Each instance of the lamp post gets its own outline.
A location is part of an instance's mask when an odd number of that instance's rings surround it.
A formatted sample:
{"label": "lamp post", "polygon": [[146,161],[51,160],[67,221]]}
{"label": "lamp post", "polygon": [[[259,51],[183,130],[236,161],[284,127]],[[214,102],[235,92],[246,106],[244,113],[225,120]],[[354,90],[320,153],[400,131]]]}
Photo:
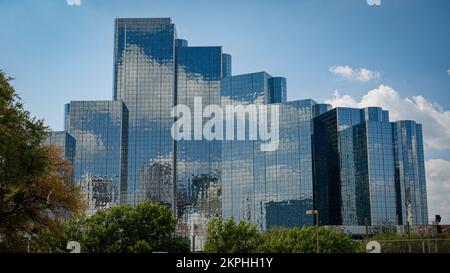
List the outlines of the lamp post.
{"label": "lamp post", "polygon": [[319,246],[319,211],[317,210],[307,210],[306,213],[308,215],[314,215],[315,220],[315,224],[317,232],[316,241],[316,253],[320,253]]}

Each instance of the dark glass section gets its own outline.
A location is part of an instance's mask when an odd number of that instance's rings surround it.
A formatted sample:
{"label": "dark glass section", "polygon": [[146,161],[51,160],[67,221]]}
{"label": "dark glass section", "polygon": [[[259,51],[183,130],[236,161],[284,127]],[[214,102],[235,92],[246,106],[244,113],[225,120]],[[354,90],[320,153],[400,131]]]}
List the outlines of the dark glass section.
{"label": "dark glass section", "polygon": [[340,177],[338,151],[338,109],[334,109],[321,115],[314,119],[314,195],[314,203],[315,209],[319,210],[319,220],[321,224],[326,225],[334,224],[335,225],[340,223]]}
{"label": "dark glass section", "polygon": [[66,103],[64,107],[64,131],[66,131],[67,133],[69,126],[69,121],[70,123],[69,117],[70,107],[70,103]]}
{"label": "dark glass section", "polygon": [[268,80],[269,94],[269,102],[272,103],[282,103],[287,101],[287,86],[286,79],[281,77],[273,77]]}
{"label": "dark glass section", "polygon": [[388,122],[368,121],[354,126],[354,132],[353,130],[355,163],[356,198],[358,220],[358,224],[363,225],[367,219],[369,225],[398,224],[395,181],[395,167],[392,132],[392,124]]}
{"label": "dark glass section", "polygon": [[315,133],[314,137],[315,141],[314,151],[315,159],[315,201],[316,207],[320,212],[321,224],[342,225],[364,225],[399,224],[394,176],[395,172],[395,166],[392,124],[389,121],[389,113],[375,106],[363,109],[345,108],[337,108],[317,117],[314,122]]}
{"label": "dark glass section", "polygon": [[222,54],[222,77],[231,77],[232,75],[232,59],[231,55],[227,54],[223,53],[225,54]]}
{"label": "dark glass section", "polygon": [[119,101],[74,101],[70,103],[70,111],[66,113],[70,121],[68,131],[74,138],[76,142],[76,151],[74,163],[74,182],[80,185],[88,200],[89,207],[88,212],[90,215],[99,209],[109,207],[125,202],[127,194],[127,170],[126,166],[127,158],[127,128],[128,112],[124,104]]}
{"label": "dark glass section", "polygon": [[289,228],[294,227],[300,227],[306,225],[312,225],[311,219],[305,223],[305,212],[313,207],[313,203],[311,199],[305,199],[301,200],[291,200],[276,202],[271,201],[266,203],[265,207],[266,213],[266,228],[269,229],[273,227],[285,227]]}

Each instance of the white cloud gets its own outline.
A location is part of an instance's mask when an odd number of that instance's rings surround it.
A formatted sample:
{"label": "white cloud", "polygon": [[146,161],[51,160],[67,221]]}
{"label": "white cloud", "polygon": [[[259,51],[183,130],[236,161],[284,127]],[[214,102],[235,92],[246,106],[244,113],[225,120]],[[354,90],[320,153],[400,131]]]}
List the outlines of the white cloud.
{"label": "white cloud", "polygon": [[403,98],[392,87],[385,85],[381,85],[375,89],[371,90],[358,101],[354,98],[348,95],[342,95],[336,90],[334,94],[334,98],[324,101],[336,107],[352,107],[361,108],[373,106],[381,107],[389,111],[391,120],[393,121],[400,120],[414,120],[423,125],[424,141],[426,148],[441,150],[450,149],[450,110],[445,110],[437,104],[430,102],[422,96],[414,96],[410,98],[407,97]]}
{"label": "white cloud", "polygon": [[450,77],[450,69],[448,70],[447,71],[447,72]]}
{"label": "white cloud", "polygon": [[381,0],[366,0],[367,4],[371,6],[380,6],[381,4]]}
{"label": "white cloud", "polygon": [[355,69],[347,65],[343,66],[339,65],[335,65],[331,67],[330,66],[329,71],[333,74],[342,77],[348,80],[354,80],[362,82],[367,82],[373,79],[379,78],[380,77],[380,73],[376,71],[374,71],[364,68],[355,68]]}
{"label": "white cloud", "polygon": [[80,6],[81,4],[81,0],[66,0],[66,3],[71,6]]}
{"label": "white cloud", "polygon": [[434,159],[426,161],[426,174],[427,182],[428,204],[428,210],[430,217],[438,214],[442,216],[442,223],[450,224],[450,162],[442,159]]}

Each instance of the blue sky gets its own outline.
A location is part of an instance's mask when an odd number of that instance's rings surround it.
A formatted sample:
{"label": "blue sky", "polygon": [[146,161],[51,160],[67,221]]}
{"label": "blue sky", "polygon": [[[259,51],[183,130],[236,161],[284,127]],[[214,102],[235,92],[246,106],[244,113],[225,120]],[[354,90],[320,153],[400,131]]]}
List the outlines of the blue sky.
{"label": "blue sky", "polygon": [[270,0],[222,1],[200,0],[181,1],[137,0],[81,0],[81,5],[67,5],[78,0],[0,0],[0,68],[15,78],[14,85],[32,114],[45,120],[52,129],[63,129],[63,105],[71,100],[112,99],[113,21],[115,17],[171,17],[176,26],[179,38],[187,39],[191,45],[221,45],[225,51],[233,56],[233,74],[261,71],[265,71],[275,76],[285,76],[288,81],[288,100],[311,98],[319,102],[327,101],[335,105],[358,106],[379,105],[391,110],[391,117],[401,119],[415,119],[424,124],[429,191],[434,201],[429,211],[450,215],[450,69],[450,0],[379,0],[381,5],[370,6],[366,0]]}

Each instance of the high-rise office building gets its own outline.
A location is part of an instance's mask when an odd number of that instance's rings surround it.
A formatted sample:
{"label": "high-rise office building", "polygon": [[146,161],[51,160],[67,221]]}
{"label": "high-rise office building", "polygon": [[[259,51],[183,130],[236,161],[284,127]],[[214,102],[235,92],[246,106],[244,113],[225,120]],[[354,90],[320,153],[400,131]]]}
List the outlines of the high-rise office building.
{"label": "high-rise office building", "polygon": [[205,47],[191,47],[186,40],[177,39],[175,27],[167,17],[158,19],[116,19],[114,61],[114,100],[123,100],[129,111],[128,144],[128,201],[133,205],[143,200],[157,201],[172,207],[177,216],[181,219],[180,229],[192,234],[194,228],[203,231],[205,227],[202,223],[208,220],[210,216],[219,215],[221,210],[220,191],[221,186],[220,153],[221,145],[220,141],[207,141],[202,139],[174,141],[171,136],[171,128],[174,121],[171,112],[173,106],[183,104],[194,110],[194,97],[200,98],[204,105],[220,105],[220,81],[223,73],[231,75],[231,55],[222,54],[222,48],[217,46]]}
{"label": "high-rise office building", "polygon": [[[339,135],[341,131],[361,122],[361,114],[360,109],[346,108],[336,108],[319,116],[314,119],[314,191],[315,207],[319,212],[320,223],[326,225],[337,225],[341,223],[341,184],[340,155]],[[353,195],[353,192],[348,193]]]}
{"label": "high-rise office building", "polygon": [[396,173],[395,177],[396,181],[398,196],[398,201],[401,223],[405,225],[419,225],[428,223],[428,216],[427,199],[423,147],[422,126],[413,121],[410,120],[406,121],[398,121],[393,124],[394,134],[394,139],[396,166]]}
{"label": "high-rise office building", "polygon": [[127,158],[127,135],[128,111],[125,105],[119,101],[72,101],[66,107],[66,130],[72,135],[76,142],[76,150],[74,164],[74,182],[80,185],[89,202],[88,214],[95,213],[96,210],[126,203],[127,191],[127,182],[126,178],[127,170],[126,166]]}
{"label": "high-rise office building", "polygon": [[[279,145],[275,151],[261,151],[262,140],[227,140],[222,143],[222,156],[223,218],[232,217],[236,220],[244,220],[252,223],[263,229],[278,226],[294,227],[292,226],[314,225],[313,215],[306,215],[306,210],[313,210],[313,196],[312,127],[313,115],[329,110],[330,106],[317,104],[311,100],[286,102],[286,79],[279,77],[273,77],[264,72],[254,73],[234,76],[222,79],[222,105],[230,104],[236,106],[250,107],[260,105],[279,106],[279,119],[274,121],[279,129]],[[245,118],[246,125],[245,132],[248,137],[251,116],[250,112]],[[273,128],[275,124],[269,122],[269,126]]]}
{"label": "high-rise office building", "polygon": [[279,147],[274,151],[260,151],[262,140],[224,141],[222,153],[223,187],[223,207],[222,212],[224,218],[232,217],[237,220],[246,220],[256,225],[261,229],[265,229],[278,226],[291,227],[307,225],[314,225],[313,215],[307,215],[305,211],[313,209],[313,197],[312,118],[319,105],[311,100],[296,101],[272,104],[279,107],[279,120],[277,120],[279,129]]}
{"label": "high-rise office building", "polygon": [[[387,111],[374,107],[364,109],[346,108],[331,109],[330,105],[317,103],[310,99],[288,102],[286,79],[259,72],[232,76],[232,57],[224,53],[220,46],[190,46],[186,40],[178,39],[175,27],[169,18],[131,19],[117,19],[115,23],[113,101],[72,102],[66,106],[65,129],[76,141],[75,181],[83,186],[94,209],[127,203],[134,205],[144,200],[159,202],[171,207],[179,220],[178,230],[190,238],[198,251],[204,243],[206,225],[211,217],[220,216],[249,221],[262,229],[278,226],[314,225],[313,216],[306,214],[306,210],[319,210],[320,224],[330,225],[401,224],[407,222],[414,224],[427,223],[427,210],[421,126],[411,121],[391,123]],[[227,106],[241,106],[247,109],[257,109],[261,106],[276,106],[279,111],[279,119],[269,122],[269,128],[279,127],[278,149],[268,151],[261,150],[262,140],[249,139],[249,132],[246,128],[244,140],[206,140],[195,124],[195,119],[200,117],[202,125],[213,119],[210,112],[202,113],[208,105]],[[172,116],[172,110],[175,105],[186,105],[193,115],[189,130],[192,139],[174,140],[171,135],[172,124],[182,116]],[[238,118],[232,128],[224,125],[223,136],[237,129]],[[249,113],[243,120],[247,123],[252,119]],[[200,109],[193,107],[201,101]]]}
{"label": "high-rise office building", "polygon": [[[349,175],[347,177],[342,175],[341,196],[342,204],[341,211],[343,224],[354,225],[364,225],[366,220],[369,225],[394,224],[399,224],[398,219],[398,214],[396,206],[395,167],[392,131],[392,124],[387,120],[383,120],[382,110],[378,108],[368,108],[361,110],[362,116],[362,122],[350,128],[343,130],[341,134],[346,135],[348,131],[352,131],[353,147],[353,153],[347,153],[351,150],[343,147],[340,158],[342,159],[341,170],[354,168],[354,171],[350,171],[348,173],[354,172],[354,178]],[[351,222],[347,220],[347,212],[353,212],[349,209],[345,210],[347,202],[354,202],[356,205],[357,222]],[[346,195],[350,190],[347,189],[348,186],[353,187],[349,181],[355,181],[355,190],[353,195]],[[353,162],[345,159],[349,154],[353,157]],[[364,115],[367,113],[374,113],[374,115]]]}
{"label": "high-rise office building", "polygon": [[[203,124],[210,119],[209,114],[205,116],[202,112],[207,105],[220,105],[220,82],[222,75],[222,48],[215,46],[192,47],[185,41],[176,47],[176,104],[188,106],[194,116],[191,120],[191,140],[182,139],[175,142],[175,159],[174,163],[175,175],[176,213],[180,220],[180,228],[186,231],[185,234],[196,240],[195,246],[202,247],[205,239],[206,224],[211,217],[219,216],[221,212],[221,168],[220,164],[221,156],[221,140],[206,140],[194,125],[198,116]],[[195,108],[195,102],[201,102],[202,109]]]}
{"label": "high-rise office building", "polygon": [[[417,218],[413,224],[427,224],[426,202],[425,183],[423,156],[423,148],[420,125],[401,121],[394,123],[390,122],[388,112],[376,107],[370,107],[365,109],[345,108],[336,108],[316,118],[314,122],[315,126],[315,201],[316,207],[321,213],[321,224],[336,225],[361,225],[406,224],[406,216],[409,208]],[[420,201],[415,204],[410,197],[412,192],[417,192],[417,197]]]}

